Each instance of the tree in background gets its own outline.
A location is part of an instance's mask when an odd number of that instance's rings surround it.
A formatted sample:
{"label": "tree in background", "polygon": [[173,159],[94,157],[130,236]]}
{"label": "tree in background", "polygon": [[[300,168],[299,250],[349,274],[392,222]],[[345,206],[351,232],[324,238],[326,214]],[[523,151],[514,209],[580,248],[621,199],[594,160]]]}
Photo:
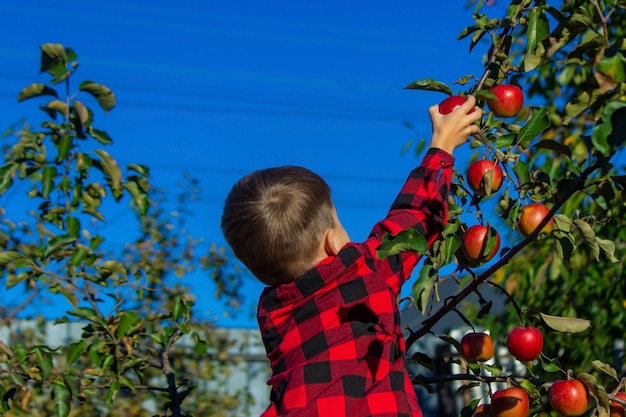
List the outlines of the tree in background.
{"label": "tree in background", "polygon": [[[513,0],[508,3],[472,1],[474,23],[463,30],[458,38],[470,41],[470,52],[486,45],[484,74],[463,76],[456,83],[461,92],[435,79],[416,80],[407,89],[438,91],[453,96],[475,95],[487,113],[470,145],[475,151],[467,166],[477,161],[490,167],[477,174],[457,171],[452,191],[451,218],[442,238],[434,244],[413,286],[414,303],[425,315],[421,328],[409,329],[408,346],[432,331],[435,324],[450,313],[458,315],[470,328],[488,329],[496,343],[505,346],[510,330],[515,326],[536,327],[542,331],[545,343],[540,356],[517,361],[526,366],[526,374],[517,375],[515,369],[463,356],[463,344],[447,335],[436,335],[455,346],[461,358],[453,361],[466,367],[468,374],[428,379],[418,375],[415,382],[431,388],[429,383],[462,379],[469,382],[461,387],[466,393],[477,385],[485,389],[472,397],[464,412],[470,415],[480,402],[493,402],[498,383],[523,389],[530,399],[530,413],[564,412],[549,401],[549,389],[559,379],[574,379],[582,381],[591,398],[585,415],[608,415],[610,400],[625,389],[625,364],[626,282],[623,263],[626,258],[624,166],[615,166],[623,152],[626,135],[626,3],[622,0],[574,0],[554,2],[543,0]],[[410,248],[425,251],[425,243],[420,236],[409,234],[390,238],[380,255]],[[459,281],[459,292],[440,302],[437,287],[449,278]],[[493,305],[505,299],[506,311],[492,314]],[[414,359],[431,368],[431,359],[417,354]],[[539,220],[529,228],[529,213]],[[494,289],[505,297],[490,299]],[[507,244],[500,248],[501,233]],[[446,267],[457,264],[451,274]],[[442,111],[451,101],[441,102]],[[503,17],[490,16],[500,10]]]}
{"label": "tree in background", "polygon": [[[194,178],[184,177],[173,208],[165,192],[151,188],[149,168],[132,162],[123,169],[104,148],[113,142],[107,133],[94,126],[94,111],[82,101],[92,99],[106,113],[115,106],[115,95],[106,86],[89,81],[75,82],[78,59],[72,50],[56,43],[41,45],[41,72],[51,75],[50,85],[34,83],[21,90],[18,100],[45,99],[40,108],[48,117],[37,130],[28,124],[6,131],[2,148],[4,160],[0,170],[0,196],[25,190],[26,218],[19,212],[0,211],[0,259],[7,290],[26,294],[25,302],[5,308],[2,324],[12,331],[10,340],[1,342],[0,414],[38,416],[98,415],[107,416],[226,416],[249,399],[243,394],[227,394],[218,386],[226,381],[231,360],[227,351],[233,344],[226,333],[218,331],[211,322],[193,315],[194,297],[189,288],[177,279],[197,270],[215,283],[217,297],[235,309],[241,300],[238,292],[241,277],[220,248],[203,244],[185,229],[192,202],[197,199],[198,187]],[[82,336],[61,346],[46,346],[42,334],[46,319],[36,317],[32,330],[16,319],[20,312],[51,298],[58,314],[53,318],[59,327],[75,323],[82,327]],[[104,209],[129,205],[136,218],[136,236],[117,249],[96,227],[106,223]]]}

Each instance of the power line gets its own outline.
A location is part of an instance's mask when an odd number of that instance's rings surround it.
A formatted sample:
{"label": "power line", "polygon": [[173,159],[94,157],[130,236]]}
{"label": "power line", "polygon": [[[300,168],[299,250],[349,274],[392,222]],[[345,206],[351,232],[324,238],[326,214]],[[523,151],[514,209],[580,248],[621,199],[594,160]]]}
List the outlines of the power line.
{"label": "power line", "polygon": [[[366,30],[356,26],[311,23],[302,19],[297,20],[275,19],[250,15],[236,15],[196,9],[166,8],[153,5],[146,7],[125,3],[112,3],[91,0],[89,6],[105,12],[98,14],[98,23],[111,23],[131,26],[135,29],[139,26],[161,28],[165,26],[181,31],[203,34],[213,32],[257,38],[261,36],[277,39],[283,42],[330,44],[335,46],[339,43],[350,48],[396,50],[406,52],[405,48],[395,46],[395,41],[359,42],[364,36],[376,39],[386,38],[393,39],[401,37],[405,42],[409,36],[423,51],[424,45],[428,45],[428,38],[435,38],[435,33],[420,33],[416,35],[414,30],[410,30],[391,32],[387,30],[383,31],[369,25]],[[38,14],[42,16],[78,20],[93,20],[93,13],[76,13],[77,8],[59,10],[52,7],[48,9],[0,5],[0,10],[25,15]],[[78,6],[86,6],[83,1],[57,0],[52,2]],[[142,20],[121,17],[124,12],[135,13],[142,16]],[[277,30],[297,30],[298,35],[285,37]],[[339,35],[352,35],[357,40],[350,42],[345,42]],[[312,35],[303,37],[302,32],[313,31]],[[216,23],[226,25],[225,27],[216,27]],[[174,24],[178,21],[184,21],[184,24]],[[330,35],[323,38],[319,33]],[[243,26],[243,30],[232,29]],[[113,15],[103,14],[107,12]]]}

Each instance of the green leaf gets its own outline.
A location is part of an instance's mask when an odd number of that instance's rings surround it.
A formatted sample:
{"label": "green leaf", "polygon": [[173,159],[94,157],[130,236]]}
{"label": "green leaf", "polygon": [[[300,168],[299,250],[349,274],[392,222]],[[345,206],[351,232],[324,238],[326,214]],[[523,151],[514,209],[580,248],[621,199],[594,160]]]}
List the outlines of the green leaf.
{"label": "green leaf", "polygon": [[87,208],[81,211],[85,214],[87,214],[103,222],[105,221],[104,217],[102,214],[102,213],[95,209],[89,208]]}
{"label": "green leaf", "polygon": [[546,149],[554,151],[560,154],[566,155],[570,160],[572,155],[571,153],[571,149],[567,146],[557,142],[553,140],[542,140],[532,146],[541,149]]}
{"label": "green leaf", "polygon": [[528,52],[524,55],[523,64],[523,71],[525,72],[529,72],[535,69],[541,64],[542,56],[543,55],[533,54]]}
{"label": "green leaf", "polygon": [[71,367],[79,358],[84,352],[87,344],[85,340],[80,340],[69,345],[66,356],[67,368],[70,369]]}
{"label": "green leaf", "polygon": [[561,259],[568,260],[571,256],[577,247],[575,240],[571,234],[563,234],[563,236],[560,236],[555,239],[555,249],[557,256]]}
{"label": "green leaf", "polygon": [[556,229],[560,232],[565,233],[569,233],[571,232],[572,224],[573,226],[571,219],[566,215],[559,213],[558,213],[553,216],[556,225]]}
{"label": "green leaf", "polygon": [[123,313],[122,317],[120,318],[120,322],[116,332],[116,336],[119,340],[126,336],[129,331],[134,325],[140,321],[140,316],[134,312],[128,311]]}
{"label": "green leaf", "polygon": [[602,362],[598,360],[593,360],[591,364],[595,369],[600,371],[610,376],[617,381],[619,381],[619,378],[616,369],[614,368],[610,365]]}
{"label": "green leaf", "polygon": [[484,363],[483,368],[487,371],[494,377],[498,377],[498,376],[502,375],[502,368],[500,365],[496,364],[492,364]]}
{"label": "green leaf", "polygon": [[42,52],[41,57],[40,73],[45,71],[54,77],[51,83],[56,84],[61,82],[68,78],[72,73],[73,70],[77,67],[77,63],[71,64],[72,70],[68,69],[68,64],[77,59],[77,57],[73,50],[69,48],[64,48],[63,45],[59,44],[48,43],[40,46]]}
{"label": "green leaf", "polygon": [[560,370],[560,366],[557,358],[552,359],[548,360],[541,355],[539,357],[542,369],[547,372],[559,372]]}
{"label": "green leaf", "polygon": [[70,259],[71,264],[75,266],[77,266],[81,264],[89,253],[87,249],[83,246],[77,246],[77,247],[73,249]]}
{"label": "green leaf", "polygon": [[206,341],[202,340],[197,340],[194,346],[194,353],[197,355],[204,355],[206,354],[208,349],[208,345]]}
{"label": "green leaf", "polygon": [[425,79],[417,80],[405,86],[405,89],[412,89],[421,90],[436,91],[443,92],[452,95],[453,93],[452,89],[446,84],[430,78]]}
{"label": "green leaf", "polygon": [[445,334],[442,334],[438,336],[437,337],[455,347],[456,350],[460,353],[462,352],[461,347],[459,341],[449,335]]}
{"label": "green leaf", "polygon": [[173,311],[172,312],[172,316],[174,320],[178,320],[186,311],[186,307],[182,298],[182,296],[177,296],[174,301]]}
{"label": "green leaf", "polygon": [[443,260],[443,265],[447,265],[451,263],[454,255],[461,246],[461,242],[459,238],[455,236],[450,236],[445,239],[442,251],[446,254]]}
{"label": "green leaf", "polygon": [[79,86],[79,90],[88,93],[94,97],[97,101],[100,106],[105,112],[109,112],[116,104],[116,99],[114,93],[107,87],[103,85],[89,81],[83,81]]}
{"label": "green leaf", "polygon": [[537,31],[538,13],[537,9],[533,8],[528,12],[527,19],[526,42],[527,53],[533,54],[537,46]]}
{"label": "green leaf", "polygon": [[52,100],[45,105],[43,109],[49,114],[51,118],[56,119],[56,114],[59,113],[64,117],[68,115],[69,111],[69,108],[66,103],[60,100]]}
{"label": "green leaf", "polygon": [[467,391],[475,387],[480,386],[480,383],[478,382],[469,382],[471,383],[464,384],[457,388],[456,393],[460,393],[466,391]]}
{"label": "green leaf", "polygon": [[121,385],[117,382],[113,381],[110,385],[109,389],[106,396],[106,402],[110,404],[112,404],[118,391],[121,389]]}
{"label": "green leaf", "polygon": [[139,187],[137,182],[133,181],[130,181],[123,184],[124,189],[126,189],[130,194],[132,198],[133,203],[137,208],[140,214],[144,215],[147,213],[149,206],[149,202],[148,193],[141,187]]}
{"label": "green leaf", "polygon": [[0,403],[0,411],[2,415],[11,410],[11,404],[16,401],[15,397],[18,390],[14,387],[4,391],[4,387],[0,385],[0,396],[1,394]]}
{"label": "green leaf", "polygon": [[56,164],[66,160],[68,156],[73,145],[73,137],[70,135],[63,135],[57,144],[58,151],[57,156],[55,160]]}
{"label": "green leaf", "polygon": [[531,141],[547,128],[551,125],[547,109],[543,107],[530,107],[531,119],[523,126],[517,136],[516,143],[523,148],[527,148]]}
{"label": "green leaf", "polygon": [[411,357],[409,361],[414,362],[422,366],[423,366],[430,371],[434,371],[434,363],[432,359],[427,355],[421,352],[415,352]]}
{"label": "green leaf", "polygon": [[95,150],[94,152],[100,157],[100,161],[93,161],[95,166],[99,162],[98,168],[104,173],[107,178],[107,181],[114,197],[117,202],[123,194],[121,182],[122,174],[117,162],[104,150]]}
{"label": "green leaf", "polygon": [[422,267],[418,278],[412,286],[412,292],[417,308],[424,314],[425,314],[430,296],[436,280],[438,276],[437,271],[432,265],[427,264]]}
{"label": "green leaf", "polygon": [[15,175],[20,168],[21,164],[17,163],[10,163],[4,166],[0,166],[0,195],[4,194],[5,191],[12,186]]}
{"label": "green leaf", "polygon": [[54,396],[56,400],[55,406],[57,413],[58,417],[66,417],[69,415],[71,408],[71,397],[69,389],[63,384],[58,382],[53,384],[54,392]]}
{"label": "green leaf", "polygon": [[32,274],[28,272],[22,272],[17,274],[13,273],[8,275],[6,284],[6,288],[8,289],[12,288],[22,282],[29,278]]}
{"label": "green leaf", "polygon": [[615,256],[615,242],[605,239],[596,236],[596,242],[599,247],[607,256],[610,262],[614,263],[618,263],[620,261]]}
{"label": "green leaf", "polygon": [[459,414],[459,417],[473,417],[476,409],[478,408],[479,404],[482,400],[481,398],[476,398],[471,401],[466,405],[462,408]]}
{"label": "green leaf", "polygon": [[20,266],[27,266],[34,267],[37,265],[28,257],[18,252],[14,251],[6,251],[4,252],[0,252],[0,266],[4,266],[15,262]]}
{"label": "green leaf", "polygon": [[607,76],[616,84],[620,84],[626,80],[626,59],[620,51],[613,48],[606,49],[604,55],[600,62],[596,65],[596,69],[601,73]]}
{"label": "green leaf", "polygon": [[76,114],[77,115],[80,122],[82,126],[88,125],[91,121],[91,115],[89,110],[81,101],[75,100],[73,103],[73,107]]}
{"label": "green leaf", "polygon": [[486,101],[493,100],[498,100],[497,97],[493,91],[489,90],[481,89],[483,90],[479,90],[472,93],[476,98],[478,100]]}
{"label": "green leaf", "polygon": [[527,37],[527,51],[532,54],[536,54],[537,50],[540,45],[550,34],[549,21],[543,12],[540,8],[532,8],[528,14],[527,29],[526,33]]}
{"label": "green leaf", "polygon": [[113,141],[111,137],[104,131],[96,129],[91,126],[89,126],[87,130],[88,134],[98,141],[100,143],[104,145],[108,145],[113,143]]}
{"label": "green leaf", "polygon": [[[119,378],[120,384],[124,386],[126,389],[135,390],[135,386],[133,382],[127,377],[123,375],[120,375]],[[137,362],[140,363],[142,362]]]}
{"label": "green leaf", "polygon": [[52,372],[53,366],[52,358],[48,351],[45,347],[41,346],[37,346],[30,350],[35,356],[38,364],[44,376],[48,376]]}
{"label": "green leaf", "polygon": [[98,322],[98,316],[94,310],[90,308],[86,307],[80,307],[68,312],[68,314],[94,322]]}
{"label": "green leaf", "polygon": [[599,259],[599,253],[600,249],[598,244],[596,240],[596,235],[592,227],[588,223],[581,219],[574,219],[573,223],[584,238],[585,242],[588,246],[592,255],[597,262]]}
{"label": "green leaf", "polygon": [[34,97],[43,96],[49,96],[58,97],[56,90],[53,89],[43,84],[38,83],[34,83],[24,88],[18,95],[18,102],[20,102]]}
{"label": "green leaf", "polygon": [[42,184],[42,195],[44,198],[48,198],[50,193],[54,188],[54,180],[56,179],[57,173],[56,167],[48,165],[43,169]]}
{"label": "green leaf", "polygon": [[605,106],[603,112],[602,121],[595,127],[592,133],[591,139],[595,149],[599,151],[605,156],[609,157],[613,155],[618,148],[626,142],[626,102],[614,101]]}
{"label": "green leaf", "polygon": [[66,51],[62,44],[54,43],[48,43],[40,45],[41,53],[40,72],[48,72],[50,68],[60,61],[64,64],[67,62],[67,56]]}
{"label": "green leaf", "polygon": [[150,177],[150,172],[149,167],[141,164],[136,164],[132,163],[127,165],[127,169],[131,171],[137,172],[139,174],[145,177]]}
{"label": "green leaf", "polygon": [[488,225],[488,230],[487,232],[489,237],[487,243],[484,248],[482,254],[483,258],[489,255],[491,251],[495,248],[498,242],[498,240],[497,231],[490,225]]}
{"label": "green leaf", "polygon": [[419,233],[414,229],[409,229],[401,232],[396,235],[387,234],[383,236],[383,238],[376,252],[379,259],[384,259],[402,252],[409,251],[415,251],[422,256],[427,251],[427,242],[424,236]]}
{"label": "green leaf", "polygon": [[127,277],[127,271],[123,264],[116,260],[107,260],[98,265],[95,266],[100,276],[100,278],[104,280],[114,275],[122,278],[124,282]]}
{"label": "green leaf", "polygon": [[74,291],[74,287],[71,287],[60,285],[58,287],[58,292],[60,292],[73,307],[76,308],[78,304],[78,297]]}
{"label": "green leaf", "polygon": [[556,331],[570,333],[579,333],[584,331],[590,328],[591,321],[577,318],[562,317],[549,315],[543,313],[539,313],[544,323],[550,328]]}
{"label": "green leaf", "polygon": [[42,257],[47,258],[63,248],[69,245],[77,240],[77,237],[68,235],[58,235],[49,240],[44,249]]}
{"label": "green leaf", "polygon": [[529,168],[528,164],[520,160],[517,163],[514,167],[514,171],[520,184],[526,184],[531,181],[530,180],[530,175]]}
{"label": "green leaf", "polygon": [[581,373],[575,376],[584,384],[592,395],[596,398],[597,402],[598,409],[610,410],[610,403],[607,394],[606,390],[598,383],[596,378],[592,375],[587,373]]}
{"label": "green leaf", "polygon": [[74,217],[68,217],[67,220],[67,227],[66,225],[67,231],[67,235],[70,236],[77,238],[79,237],[80,229],[80,220]]}

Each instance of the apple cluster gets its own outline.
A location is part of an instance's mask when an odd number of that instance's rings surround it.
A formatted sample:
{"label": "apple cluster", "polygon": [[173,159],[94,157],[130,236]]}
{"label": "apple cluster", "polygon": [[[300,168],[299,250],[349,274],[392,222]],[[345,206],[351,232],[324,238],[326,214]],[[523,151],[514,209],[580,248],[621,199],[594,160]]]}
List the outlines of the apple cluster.
{"label": "apple cluster", "polygon": [[[582,381],[568,375],[567,378],[552,382],[548,390],[548,399],[551,409],[561,416],[575,417],[584,415],[588,411],[590,404],[590,397],[588,389]],[[472,417],[527,417],[530,407],[530,398],[528,393],[523,387],[514,385],[492,392],[489,403],[482,403],[476,407]],[[518,360],[526,363],[536,360],[541,354],[543,346],[543,336],[540,330],[532,326],[518,326],[510,330],[507,336],[506,345],[508,352]],[[494,341],[488,333],[474,331],[464,335],[459,344],[459,352],[462,358],[471,364],[475,364],[491,360],[494,356]],[[623,405],[616,401],[610,400],[610,417],[625,417],[626,409]],[[615,392],[615,398],[626,401],[626,391]]]}
{"label": "apple cluster", "polygon": [[[507,336],[506,343],[507,349],[512,356],[521,361],[526,362],[532,361],[536,359],[540,356],[543,346],[543,338],[542,334],[536,327],[530,326],[519,326],[510,330]],[[472,363],[484,362],[493,358],[494,354],[494,343],[492,338],[488,333],[480,332],[470,332],[463,336],[460,342],[460,354],[467,362]]]}
{"label": "apple cluster", "polygon": [[[552,409],[563,416],[579,416],[585,413],[589,406],[589,397],[586,386],[579,380],[568,378],[569,379],[556,381],[549,387],[548,398]],[[474,416],[513,417],[520,417],[527,416],[530,408],[530,400],[528,394],[521,386],[511,386],[496,391],[491,395],[490,402],[481,404],[475,409]],[[506,343],[507,349],[512,356],[521,361],[526,362],[533,361],[540,356],[543,346],[543,335],[536,327],[528,326],[519,326],[510,330],[507,336]],[[494,357],[494,343],[492,338],[489,334],[481,332],[470,332],[463,336],[460,342],[460,355],[469,363],[486,362]]]}
{"label": "apple cluster", "polygon": [[[475,225],[468,228],[461,237],[461,262],[470,267],[477,267],[490,260],[497,254],[500,244],[500,237],[498,232],[490,226],[480,225]],[[471,163],[467,170],[466,177],[467,185],[475,195],[481,198],[490,196],[499,191],[503,184],[504,176],[500,161],[486,159],[482,159]],[[518,86],[509,84],[498,84],[491,88],[494,98],[486,101],[488,108],[497,117],[509,118],[514,117],[521,111],[524,101],[523,91]],[[543,204],[535,202],[524,206],[520,209],[517,226],[520,233],[523,237],[527,237],[533,233],[538,226],[549,213],[549,208]],[[466,98],[462,96],[452,95],[443,100],[439,105],[440,114],[448,114],[455,110],[465,102]],[[537,235],[542,238],[551,232],[553,225],[553,217],[548,222]]]}

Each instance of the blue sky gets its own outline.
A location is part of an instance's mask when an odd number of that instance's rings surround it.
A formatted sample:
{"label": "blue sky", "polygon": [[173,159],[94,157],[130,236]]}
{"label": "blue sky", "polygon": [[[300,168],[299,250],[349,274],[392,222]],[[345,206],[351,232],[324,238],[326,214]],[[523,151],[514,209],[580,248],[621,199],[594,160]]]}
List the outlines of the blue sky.
{"label": "blue sky", "polygon": [[[79,56],[78,80],[92,80],[109,86],[117,95],[117,106],[107,115],[96,111],[95,126],[108,132],[116,143],[108,149],[121,163],[136,162],[149,165],[156,186],[173,189],[184,171],[199,179],[203,195],[191,220],[196,236],[224,245],[219,226],[222,203],[231,185],[241,176],[255,169],[286,164],[303,165],[321,174],[330,183],[341,220],[353,240],[363,240],[374,223],[383,216],[410,169],[419,162],[413,152],[401,152],[409,139],[429,136],[430,127],[426,108],[444,98],[442,93],[402,90],[405,85],[419,78],[434,78],[449,83],[469,74],[481,75],[482,50],[469,53],[468,40],[456,41],[456,36],[473,21],[465,0],[446,2],[398,1],[211,1],[157,1],[7,0],[0,3],[0,76],[1,130],[24,117],[35,124],[42,116],[36,101],[16,102],[17,92],[32,82],[47,82],[47,76],[38,74],[41,43],[60,43],[73,49]],[[246,314],[238,318],[223,317],[215,301],[200,298],[199,307],[225,325],[256,325]],[[112,220],[106,227],[113,234],[112,243],[124,243],[124,223],[133,216],[121,208],[107,216]],[[262,287],[249,278],[244,289],[247,295],[246,308],[253,306]],[[206,287],[206,278],[189,276],[185,279],[201,295]],[[464,167],[469,154],[463,150],[456,154],[459,167]],[[497,4],[489,11],[497,17],[503,12]],[[13,204],[0,198],[2,206]]]}

